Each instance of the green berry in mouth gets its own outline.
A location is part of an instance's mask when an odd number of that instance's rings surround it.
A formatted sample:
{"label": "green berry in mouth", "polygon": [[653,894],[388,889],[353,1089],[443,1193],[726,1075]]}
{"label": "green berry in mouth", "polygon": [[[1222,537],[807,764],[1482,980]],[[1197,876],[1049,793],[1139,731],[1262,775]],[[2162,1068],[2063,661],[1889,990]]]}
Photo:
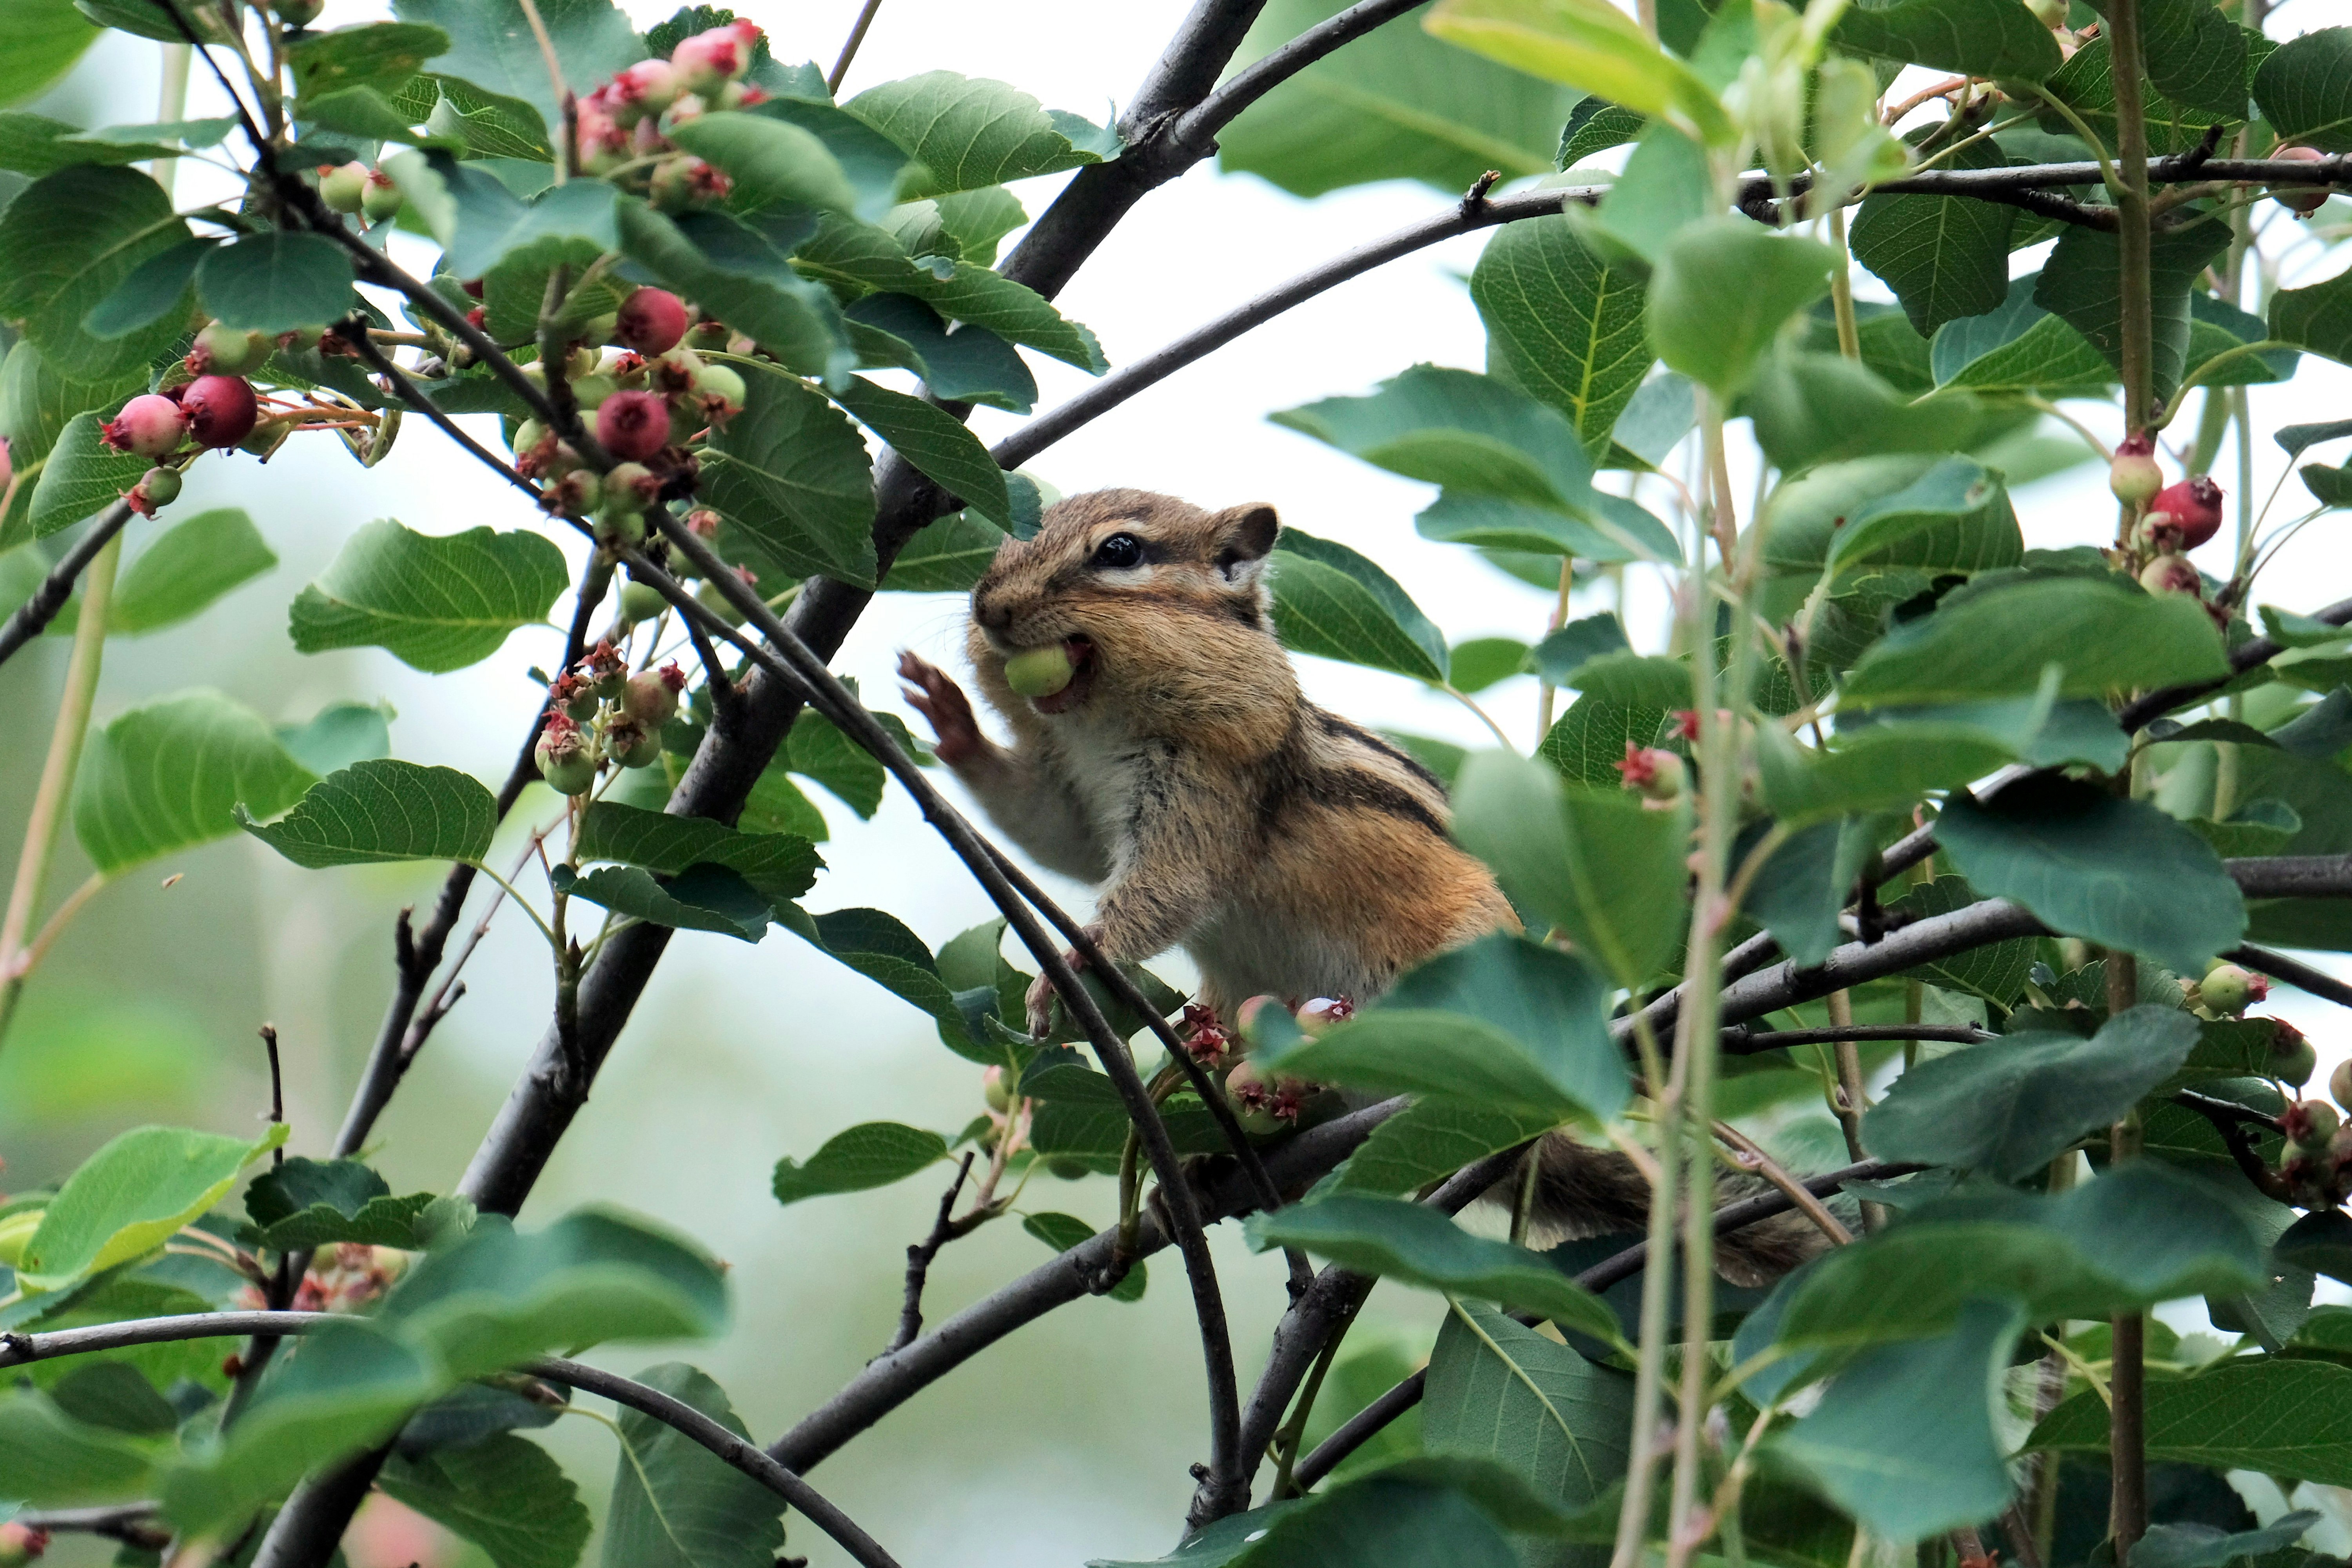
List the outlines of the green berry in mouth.
{"label": "green berry in mouth", "polygon": [[1056,644],[1024,651],[1005,660],[1004,674],[1008,685],[1019,695],[1033,698],[1050,696],[1064,690],[1075,677],[1076,668],[1064,644]]}

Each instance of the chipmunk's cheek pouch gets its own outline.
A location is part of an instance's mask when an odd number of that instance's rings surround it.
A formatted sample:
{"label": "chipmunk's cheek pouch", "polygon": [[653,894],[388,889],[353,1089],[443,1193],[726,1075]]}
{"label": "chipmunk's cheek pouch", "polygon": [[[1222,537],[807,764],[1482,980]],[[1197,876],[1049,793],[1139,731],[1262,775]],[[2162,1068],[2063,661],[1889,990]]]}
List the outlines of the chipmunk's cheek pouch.
{"label": "chipmunk's cheek pouch", "polygon": [[1037,710],[1049,714],[1064,713],[1083,703],[1092,689],[1098,655],[1092,639],[1081,633],[1044,652],[1060,654],[1068,669],[1067,678],[1050,691],[1027,692]]}

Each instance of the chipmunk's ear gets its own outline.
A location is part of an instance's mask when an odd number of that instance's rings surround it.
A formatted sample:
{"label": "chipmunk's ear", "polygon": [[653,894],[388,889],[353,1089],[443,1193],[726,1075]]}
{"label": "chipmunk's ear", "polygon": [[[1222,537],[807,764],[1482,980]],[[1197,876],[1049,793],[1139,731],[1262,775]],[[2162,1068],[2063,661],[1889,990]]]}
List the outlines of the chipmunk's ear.
{"label": "chipmunk's ear", "polygon": [[1247,503],[1224,510],[1212,516],[1214,563],[1221,574],[1237,582],[1245,575],[1255,577],[1260,563],[1274,546],[1281,524],[1274,508],[1265,503]]}

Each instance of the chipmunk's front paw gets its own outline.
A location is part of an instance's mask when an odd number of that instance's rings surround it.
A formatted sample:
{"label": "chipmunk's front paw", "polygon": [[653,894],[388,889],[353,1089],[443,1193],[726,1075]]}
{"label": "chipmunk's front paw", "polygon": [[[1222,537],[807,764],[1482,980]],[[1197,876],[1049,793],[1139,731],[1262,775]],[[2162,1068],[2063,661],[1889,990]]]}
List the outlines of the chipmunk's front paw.
{"label": "chipmunk's front paw", "polygon": [[[1028,1028],[1032,1037],[1045,1039],[1052,1029],[1054,1008],[1057,994],[1050,976],[1041,973],[1032,984],[1027,992],[1025,1001]],[[1063,956],[1074,973],[1083,973],[1087,961],[1079,953],[1071,950]],[[1089,939],[1099,943],[1101,936],[1100,926],[1088,926],[1086,931]]]}
{"label": "chipmunk's front paw", "polygon": [[940,761],[952,768],[978,757],[987,744],[967,696],[951,677],[911,652],[902,651],[898,672],[906,684],[903,693],[907,701],[928,720],[936,736],[935,751]]}

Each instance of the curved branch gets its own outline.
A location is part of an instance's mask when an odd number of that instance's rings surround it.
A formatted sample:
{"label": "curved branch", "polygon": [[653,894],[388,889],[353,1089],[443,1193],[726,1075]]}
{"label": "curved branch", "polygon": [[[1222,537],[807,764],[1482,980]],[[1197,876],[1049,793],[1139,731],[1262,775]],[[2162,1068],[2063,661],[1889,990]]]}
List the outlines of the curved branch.
{"label": "curved branch", "polygon": [[2352,985],[2293,958],[2250,944],[2241,946],[2224,956],[2231,962],[2300,989],[2309,994],[2352,1008]]}
{"label": "curved branch", "polygon": [[1198,106],[1182,115],[1171,129],[1170,139],[1187,146],[1203,143],[1202,156],[1215,151],[1214,135],[1273,88],[1349,42],[1429,2],[1425,0],[1363,0],[1303,32],[1232,76]]}
{"label": "curved branch", "polygon": [[[642,1383],[571,1360],[550,1357],[527,1362],[520,1369],[531,1375],[593,1393],[634,1408],[678,1431],[784,1499],[868,1568],[898,1568],[893,1559],[862,1531],[799,1477],[771,1456],[695,1408]],[[334,1313],[286,1311],[230,1311],[141,1319],[34,1334],[0,1334],[0,1368],[68,1356],[195,1339],[299,1335],[344,1318]]]}
{"label": "curved branch", "polygon": [[[1389,1389],[1345,1423],[1296,1467],[1295,1479],[1301,1491],[1311,1489],[1370,1437],[1423,1399],[1427,1373],[1424,1368]],[[1794,1209],[1797,1204],[1790,1194],[1774,1190],[1726,1205],[1717,1213],[1714,1228],[1718,1236]],[[1828,1196],[1851,1182],[1897,1176],[1925,1168],[1920,1165],[1866,1160],[1801,1182],[1805,1189],[1815,1196]],[[1640,1272],[1646,1264],[1646,1241],[1609,1257],[1577,1276],[1579,1284],[1599,1293]]]}
{"label": "curved branch", "polygon": [[0,625],[0,664],[7,659],[47,627],[70,597],[77,580],[102,548],[126,525],[132,511],[126,499],[117,502],[95,517],[86,532],[50,571],[30,597]]}
{"label": "curved branch", "polygon": [[[805,1473],[926,1387],[1013,1331],[1053,1310],[1090,1294],[1092,1283],[1109,1264],[1117,1237],[1116,1228],[1104,1230],[952,1316],[903,1350],[877,1356],[835,1394],[769,1446],[769,1452],[791,1468]],[[1377,1126],[1405,1107],[1402,1096],[1304,1131],[1282,1143],[1267,1157],[1268,1169],[1286,1192],[1311,1184],[1353,1152]],[[1251,1212],[1255,1201],[1246,1184],[1229,1175],[1211,1184],[1204,1195],[1205,1213],[1221,1219]],[[1133,1255],[1147,1258],[1171,1244],[1155,1211],[1144,1209]]]}
{"label": "curved branch", "polygon": [[1720,1048],[1727,1054],[1748,1055],[1812,1044],[1830,1044],[1844,1041],[1932,1041],[1971,1045],[1995,1037],[1973,1025],[1946,1026],[1910,1024],[1884,1024],[1753,1032],[1744,1025],[1723,1030]]}
{"label": "curved branch", "polygon": [[[2118,714],[2118,721],[2127,734],[2135,734],[2154,719],[2219,689],[2230,679],[2287,651],[2284,646],[2267,637],[2255,637],[2231,649],[2228,656],[2232,676],[2224,679],[2166,688],[2146,694],[2127,704]],[[2338,626],[2352,623],[2352,599],[2346,599],[2312,614],[2310,618]],[[2340,164],[2345,161],[2340,155],[2327,162]],[[2317,169],[2321,164],[2297,165]]]}

